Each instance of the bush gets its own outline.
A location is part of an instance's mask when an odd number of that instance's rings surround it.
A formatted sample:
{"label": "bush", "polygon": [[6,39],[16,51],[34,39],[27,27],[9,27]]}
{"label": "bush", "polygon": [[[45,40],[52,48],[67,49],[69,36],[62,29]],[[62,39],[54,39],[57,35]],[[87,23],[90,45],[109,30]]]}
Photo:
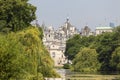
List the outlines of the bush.
{"label": "bush", "polygon": [[65,63],[67,64],[64,64],[63,68],[66,69],[70,69],[71,68],[71,64]]}
{"label": "bush", "polygon": [[44,77],[60,77],[55,71],[53,68],[53,61],[50,56],[48,52],[45,48],[42,42],[41,36],[42,34],[38,29],[38,28],[31,27],[24,30],[19,32],[6,34],[7,35],[0,34],[0,79],[5,80],[23,79],[28,80],[35,80],[33,79],[42,80],[43,78]]}
{"label": "bush", "polygon": [[73,63],[74,71],[85,72],[97,72],[100,66],[99,61],[97,59],[98,54],[97,53],[95,49],[85,48],[83,48],[75,57],[73,61]]}

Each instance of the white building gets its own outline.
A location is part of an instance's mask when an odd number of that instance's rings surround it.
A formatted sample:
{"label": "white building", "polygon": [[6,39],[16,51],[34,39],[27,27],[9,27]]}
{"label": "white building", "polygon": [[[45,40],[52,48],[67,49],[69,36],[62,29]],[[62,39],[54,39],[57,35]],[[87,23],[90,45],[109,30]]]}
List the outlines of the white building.
{"label": "white building", "polygon": [[95,31],[96,35],[103,34],[101,33],[108,32],[112,32],[113,28],[114,27],[96,27]]}
{"label": "white building", "polygon": [[63,64],[67,63],[67,60],[64,54],[66,46],[66,40],[73,36],[74,34],[78,34],[78,32],[76,28],[70,24],[69,19],[67,19],[64,25],[58,28],[60,29],[57,30],[53,30],[55,29],[51,26],[49,27],[45,27],[45,25],[42,25],[42,27],[44,35],[43,42],[46,47],[48,50],[50,54],[50,55],[54,61],[54,66],[63,66]]}

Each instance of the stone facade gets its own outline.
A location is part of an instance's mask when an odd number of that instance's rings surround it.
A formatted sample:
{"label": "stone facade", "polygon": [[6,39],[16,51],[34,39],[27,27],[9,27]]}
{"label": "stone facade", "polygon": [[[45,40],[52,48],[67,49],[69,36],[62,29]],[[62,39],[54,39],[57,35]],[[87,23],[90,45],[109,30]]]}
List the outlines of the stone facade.
{"label": "stone facade", "polygon": [[83,36],[87,36],[94,35],[94,32],[90,31],[92,30],[87,26],[86,26],[82,29],[81,30],[81,35]]}
{"label": "stone facade", "polygon": [[73,25],[70,24],[72,23],[70,23],[68,18],[67,18],[65,23],[63,24],[65,25],[63,25],[56,30],[51,26],[47,27],[43,24],[42,27],[44,35],[43,40],[43,42],[49,52],[51,57],[54,61],[54,66],[64,66],[62,65],[68,62],[69,62],[65,56],[64,54],[65,52],[66,44],[66,40],[67,40],[73,36],[75,34],[81,34],[81,36],[87,36],[94,35],[92,36],[96,35],[101,34],[104,32],[112,32],[112,29],[114,28],[110,27],[96,27],[96,28],[95,32],[92,32],[90,28],[87,26],[86,26],[82,29],[80,33],[79,32]]}
{"label": "stone facade", "polygon": [[108,32],[112,32],[113,31],[113,27],[107,27],[109,26],[105,27],[96,27],[95,31],[96,35],[103,34],[101,33]]}
{"label": "stone facade", "polygon": [[60,29],[56,30],[51,26],[47,27],[43,24],[42,27],[44,35],[43,42],[46,47],[50,53],[50,55],[54,61],[54,66],[63,66],[63,64],[67,63],[67,59],[64,54],[66,46],[66,40],[73,36],[75,34],[79,34],[76,28],[70,24],[69,19],[67,19],[64,25],[58,28]]}

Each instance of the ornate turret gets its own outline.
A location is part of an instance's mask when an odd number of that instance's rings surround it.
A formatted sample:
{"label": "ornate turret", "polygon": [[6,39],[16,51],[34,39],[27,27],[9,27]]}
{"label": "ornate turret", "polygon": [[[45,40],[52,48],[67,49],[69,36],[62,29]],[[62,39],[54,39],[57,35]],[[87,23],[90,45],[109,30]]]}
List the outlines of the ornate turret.
{"label": "ornate turret", "polygon": [[71,24],[69,21],[69,18],[67,16],[65,24],[61,27],[64,32],[67,39],[68,39],[73,35],[77,33],[77,32],[76,28],[72,25]]}
{"label": "ornate turret", "polygon": [[69,17],[67,17],[66,22],[67,24],[69,21]]}

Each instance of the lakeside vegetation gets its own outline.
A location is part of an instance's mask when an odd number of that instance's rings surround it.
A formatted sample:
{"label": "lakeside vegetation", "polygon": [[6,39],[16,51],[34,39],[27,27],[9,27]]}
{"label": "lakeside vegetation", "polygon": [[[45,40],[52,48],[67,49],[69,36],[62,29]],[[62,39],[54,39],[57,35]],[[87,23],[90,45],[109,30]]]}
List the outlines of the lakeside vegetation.
{"label": "lakeside vegetation", "polygon": [[0,80],[14,80],[18,79],[33,80],[44,80],[44,77],[60,77],[55,71],[53,67],[53,61],[50,56],[48,52],[45,48],[42,41],[43,33],[41,28],[39,27],[35,27],[30,24],[31,22],[31,21],[35,20],[36,16],[35,15],[36,7],[28,3],[28,0],[0,0]]}
{"label": "lakeside vegetation", "polygon": [[84,73],[91,72],[95,72],[108,73],[110,74],[115,72],[120,73],[120,32],[119,34],[120,30],[120,26],[114,28],[113,32],[106,32],[100,35],[94,36],[90,36],[88,37],[84,36],[76,35],[72,38],[68,40],[66,46],[66,50],[65,55],[68,56],[69,61],[70,60],[72,60],[73,64],[70,66],[72,66],[72,70],[74,71],[81,72],[86,72]]}
{"label": "lakeside vegetation", "polygon": [[[43,33],[41,28],[39,27],[35,27],[30,24],[36,17],[35,15],[36,7],[28,3],[28,0],[0,0],[0,79],[3,80],[14,80],[18,79],[33,80],[44,80],[45,77],[61,77],[55,72],[53,64],[54,66],[54,64],[48,52],[45,48],[42,42]],[[67,64],[63,67],[66,68],[70,68],[74,71],[83,72],[100,72],[104,71],[107,72],[111,71],[112,72],[116,72],[116,71],[120,72],[120,26],[116,28],[115,28],[113,32],[111,33],[105,33],[97,36],[81,37],[80,35],[76,35],[72,38],[67,41],[67,45],[65,54],[68,56],[68,59],[73,61],[72,67],[70,66],[72,65]]]}

